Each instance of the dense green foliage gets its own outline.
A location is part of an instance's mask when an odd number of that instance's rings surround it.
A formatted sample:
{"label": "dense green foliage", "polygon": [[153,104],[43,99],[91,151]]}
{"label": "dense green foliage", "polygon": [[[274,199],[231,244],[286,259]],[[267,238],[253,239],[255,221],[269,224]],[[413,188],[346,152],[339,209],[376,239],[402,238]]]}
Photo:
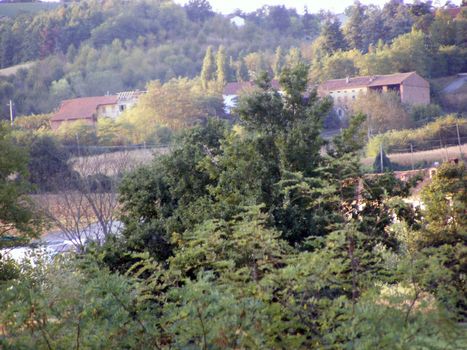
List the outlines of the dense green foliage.
{"label": "dense green foliage", "polygon": [[40,231],[39,222],[33,211],[32,202],[26,198],[31,186],[25,180],[28,174],[28,156],[26,148],[15,144],[10,134],[7,126],[0,124],[0,228],[0,248],[4,242],[2,239],[6,236],[28,237],[37,235]]}
{"label": "dense green foliage", "polygon": [[[283,6],[266,6],[251,13],[236,12],[245,19],[245,26],[236,26],[225,16],[215,13],[207,0],[190,0],[183,7],[170,0],[87,0],[65,2],[52,11],[14,16],[0,20],[0,68],[32,60],[36,65],[0,79],[0,104],[13,98],[16,114],[50,112],[62,99],[133,89],[147,89],[137,105],[116,120],[100,118],[96,126],[81,121],[63,125],[52,137],[47,114],[17,118],[13,128],[0,123],[0,248],[38,233],[42,225],[31,198],[46,201],[48,192],[58,201],[42,212],[65,232],[67,223],[76,231],[102,225],[105,237],[79,244],[79,251],[53,256],[36,252],[20,263],[0,255],[0,349],[269,349],[462,349],[466,343],[466,202],[467,175],[464,162],[442,165],[422,189],[422,207],[415,207],[407,199],[419,177],[403,182],[392,175],[385,152],[404,145],[428,146],[432,138],[444,138],[445,144],[459,132],[465,136],[467,122],[454,116],[439,118],[442,111],[434,105],[406,110],[391,94],[370,96],[356,103],[347,127],[331,140],[322,139],[322,130],[333,105],[329,98],[320,99],[310,82],[361,74],[371,75],[416,70],[426,78],[458,73],[466,69],[467,11],[463,10],[455,21],[442,10],[433,11],[430,1],[407,4],[392,0],[381,8],[356,2],[347,9],[344,26],[332,13],[300,14]],[[169,151],[134,169],[126,153],[122,158],[82,157],[83,144],[116,147],[132,143],[166,144],[173,140]],[[226,82],[255,80],[255,88],[240,98],[232,124],[225,122],[221,91]],[[382,132],[369,140],[366,152],[375,158],[375,174],[365,175],[360,163],[367,136]],[[429,123],[423,128],[405,131],[384,131]],[[275,89],[270,77],[280,80],[281,92]],[[119,235],[112,233],[120,221],[124,225]]]}
{"label": "dense green foliage", "polygon": [[45,349],[64,348],[246,349],[401,348],[459,349],[465,344],[465,330],[457,322],[465,319],[465,168],[463,164],[443,166],[423,194],[427,208],[421,213],[402,199],[409,194],[410,184],[399,181],[388,172],[380,176],[364,177],[359,166],[359,155],[364,145],[363,114],[353,117],[348,128],[328,143],[319,136],[331,102],[318,99],[315,92],[307,92],[306,65],[283,69],[280,77],[284,95],[273,89],[267,76],[260,77],[252,94],[243,98],[239,106],[240,124],[231,127],[218,120],[208,119],[205,123],[184,131],[170,154],[155,159],[150,165],[142,166],[125,177],[120,187],[121,217],[125,224],[122,235],[109,238],[103,245],[90,244],[84,254],[23,262],[15,275],[8,275],[0,285],[1,324],[0,345],[5,348]]}

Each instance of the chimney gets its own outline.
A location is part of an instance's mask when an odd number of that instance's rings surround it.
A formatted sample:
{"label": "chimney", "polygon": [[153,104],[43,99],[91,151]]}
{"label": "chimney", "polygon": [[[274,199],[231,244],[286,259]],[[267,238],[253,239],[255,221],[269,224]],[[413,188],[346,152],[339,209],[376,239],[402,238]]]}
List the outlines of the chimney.
{"label": "chimney", "polygon": [[350,78],[348,75],[346,78],[346,83],[348,84],[350,82]]}

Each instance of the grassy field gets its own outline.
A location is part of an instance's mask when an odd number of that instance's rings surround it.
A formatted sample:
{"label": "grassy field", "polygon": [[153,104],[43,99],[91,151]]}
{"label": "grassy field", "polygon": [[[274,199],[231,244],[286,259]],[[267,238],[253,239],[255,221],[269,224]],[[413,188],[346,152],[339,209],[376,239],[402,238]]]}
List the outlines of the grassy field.
{"label": "grassy field", "polygon": [[72,162],[74,170],[79,172],[83,176],[100,173],[111,176],[121,172],[131,171],[131,170],[140,165],[149,163],[155,156],[168,153],[170,149],[167,147],[159,147],[161,148],[149,149],[143,149],[106,153],[97,155],[77,157],[70,160]]}
{"label": "grassy field", "polygon": [[16,74],[19,69],[27,69],[31,67],[36,63],[34,62],[26,62],[28,63],[24,63],[9,67],[8,68],[0,69],[0,76],[8,76]]}
{"label": "grassy field", "polygon": [[35,14],[42,11],[46,11],[54,9],[62,5],[60,3],[48,2],[35,2],[33,3],[0,3],[0,17],[4,17],[2,16],[13,18],[19,15],[24,14]]}
{"label": "grassy field", "polygon": [[[388,156],[392,162],[397,163],[401,165],[407,166],[411,166],[412,162],[416,165],[425,162],[432,165],[435,161],[440,163],[453,158],[460,158],[460,151],[459,146],[454,146],[452,147],[442,148],[433,150],[410,153],[401,153],[389,154]],[[362,163],[366,166],[370,166],[374,163],[374,158],[363,158]],[[461,146],[462,153],[464,157],[467,157],[467,143]]]}

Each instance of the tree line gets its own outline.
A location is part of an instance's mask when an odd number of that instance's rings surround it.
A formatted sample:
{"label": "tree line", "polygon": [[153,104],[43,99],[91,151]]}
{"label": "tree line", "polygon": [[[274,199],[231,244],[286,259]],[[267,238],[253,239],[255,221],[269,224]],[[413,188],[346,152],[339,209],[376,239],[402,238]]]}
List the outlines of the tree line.
{"label": "tree line", "polygon": [[[465,70],[466,54],[465,32],[467,23],[465,9],[454,20],[441,9],[436,10],[427,2],[410,5],[391,0],[381,8],[354,3],[347,11],[347,19],[343,27],[336,16],[330,13],[300,14],[283,6],[264,7],[252,13],[236,13],[247,20],[243,27],[234,26],[227,17],[214,13],[206,1],[192,1],[183,7],[168,1],[145,1],[129,2],[117,0],[91,1],[65,3],[59,8],[38,14],[8,19],[0,23],[0,66],[4,67],[27,61],[38,61],[37,65],[27,70],[21,70],[14,76],[0,78],[0,94],[4,119],[8,113],[3,103],[11,99],[16,103],[16,113],[25,114],[50,112],[65,98],[97,95],[132,89],[143,89],[149,80],[167,81],[179,77],[193,78],[201,74],[209,45],[212,53],[221,52],[224,77],[222,81],[252,80],[264,69],[278,78],[281,68],[302,60],[312,65],[310,77],[313,82],[356,75],[370,75],[415,70],[427,78],[453,74]],[[203,80],[211,80],[208,73]]]}

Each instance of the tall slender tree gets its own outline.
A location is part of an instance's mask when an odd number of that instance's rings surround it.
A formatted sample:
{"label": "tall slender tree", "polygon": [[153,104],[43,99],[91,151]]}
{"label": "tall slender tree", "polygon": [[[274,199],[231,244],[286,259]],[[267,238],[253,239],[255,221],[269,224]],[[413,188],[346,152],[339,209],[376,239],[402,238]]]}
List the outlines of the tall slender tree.
{"label": "tall slender tree", "polygon": [[215,68],[213,57],[213,50],[212,46],[209,46],[206,51],[203,63],[201,74],[201,81],[204,88],[208,87],[210,81],[214,78]]}
{"label": "tall slender tree", "polygon": [[224,46],[221,45],[218,50],[216,56],[216,78],[217,82],[220,86],[224,86],[228,79],[228,67],[225,49]]}
{"label": "tall slender tree", "polygon": [[275,79],[279,77],[284,64],[284,60],[282,48],[279,45],[276,49],[272,64],[272,68]]}

